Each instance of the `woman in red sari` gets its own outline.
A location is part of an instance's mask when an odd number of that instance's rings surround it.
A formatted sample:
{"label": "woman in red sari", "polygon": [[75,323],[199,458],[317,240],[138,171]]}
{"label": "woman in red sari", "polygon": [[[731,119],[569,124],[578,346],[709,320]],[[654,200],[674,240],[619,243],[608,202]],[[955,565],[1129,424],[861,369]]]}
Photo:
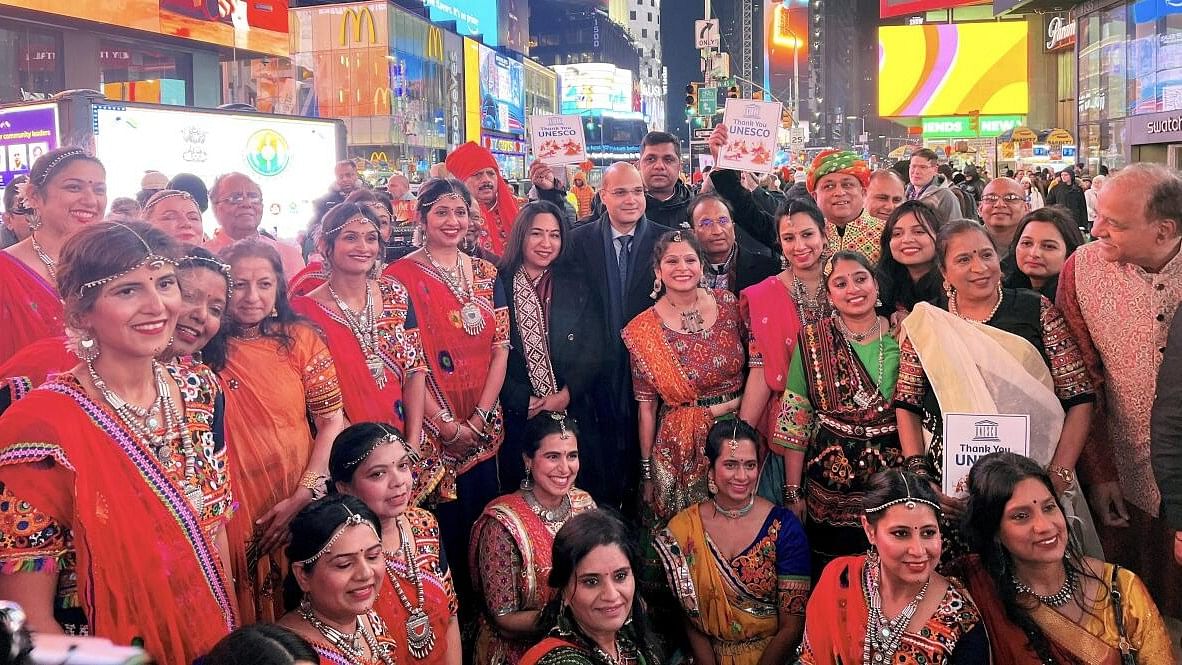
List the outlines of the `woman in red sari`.
{"label": "woman in red sari", "polygon": [[[495,456],[503,439],[503,415],[498,397],[505,375],[509,350],[509,322],[506,298],[496,279],[497,271],[491,263],[467,256],[457,248],[467,232],[472,199],[466,188],[456,180],[436,179],[420,188],[416,209],[423,226],[424,247],[387,267],[386,274],[406,286],[418,316],[424,350],[430,372],[424,425],[432,449],[440,451],[445,471],[437,491],[440,504],[436,510],[447,551],[466,552],[470,530],[485,505],[499,493]],[[453,562],[453,573],[460,598],[468,598],[471,587],[466,562],[462,556]]]}
{"label": "woman in red sari", "polygon": [[327,211],[322,221],[319,249],[327,267],[327,281],[307,295],[292,298],[292,309],[315,324],[333,356],[341,387],[346,416],[350,422],[381,422],[405,433],[416,468],[417,490],[412,502],[417,505],[434,488],[443,472],[438,455],[421,456],[422,421],[425,396],[425,364],[414,311],[405,288],[394,279],[378,280],[381,251],[379,221],[368,207],[344,202]]}
{"label": "woman in red sari", "polygon": [[[0,596],[21,603],[35,632],[62,632],[54,612],[73,603],[87,632],[127,646],[138,640],[158,663],[190,663],[235,627],[236,615],[227,567],[226,523],[231,514],[233,499],[228,482],[225,443],[214,411],[219,389],[209,370],[162,365],[157,359],[173,333],[181,301],[170,239],[144,223],[98,223],[75,234],[62,249],[59,282],[65,295],[73,348],[83,362],[17,401],[0,419],[0,479],[9,500],[27,509],[0,528]],[[59,594],[62,582],[77,584],[67,598]],[[78,571],[73,580],[62,579],[68,570]]]}
{"label": "woman in red sari", "polygon": [[411,450],[399,432],[383,424],[366,422],[352,425],[344,430],[334,442],[330,459],[330,472],[336,491],[359,498],[376,513],[381,523],[380,534],[385,555],[385,571],[388,584],[379,594],[374,610],[386,625],[389,635],[398,642],[394,650],[397,663],[419,663],[423,665],[460,665],[462,656],[457,615],[458,605],[447,560],[440,543],[438,523],[432,513],[411,504],[412,472]]}
{"label": "woman in red sari", "polygon": [[[253,238],[240,241],[226,249],[221,257],[230,265],[234,291],[230,304],[233,331],[225,367],[219,373],[226,389],[226,426],[232,445],[231,470],[240,512],[230,527],[230,542],[240,607],[245,623],[274,620],[283,612],[278,591],[285,564],[280,548],[290,519],[302,508],[327,492],[327,464],[332,441],[345,426],[340,389],[332,356],[314,329],[295,314],[288,303],[280,256],[272,246]],[[308,414],[316,428],[313,436]]]}
{"label": "woman in red sari", "polygon": [[[770,440],[786,386],[793,352],[802,325],[814,323],[832,312],[822,273],[826,243],[824,217],[818,208],[806,202],[793,200],[779,209],[778,230],[783,256],[787,263],[785,270],[743,290],[740,295],[740,310],[749,334],[747,340],[749,373],[746,382],[739,417],[760,432],[765,441]],[[768,446],[775,455],[766,456],[760,477],[759,494],[768,500],[788,506],[799,518],[803,518],[803,503],[793,500],[800,494],[800,486],[785,485],[785,464],[789,462],[781,446]],[[791,478],[800,475],[794,469]]]}
{"label": "woman in red sari", "polygon": [[28,238],[0,252],[0,321],[4,321],[4,333],[0,335],[0,364],[7,360],[27,344],[43,338],[61,335],[64,331],[63,310],[57,287],[57,263],[60,251],[67,239],[87,223],[103,219],[107,201],[105,171],[100,162],[79,148],[51,150],[36,161],[30,171],[30,179],[22,189],[19,199],[32,231]]}

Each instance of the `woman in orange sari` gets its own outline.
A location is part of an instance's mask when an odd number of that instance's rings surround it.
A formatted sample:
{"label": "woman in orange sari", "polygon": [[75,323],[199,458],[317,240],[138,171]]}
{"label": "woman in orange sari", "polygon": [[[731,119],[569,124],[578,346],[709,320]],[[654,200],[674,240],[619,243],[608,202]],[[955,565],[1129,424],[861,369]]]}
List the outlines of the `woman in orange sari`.
{"label": "woman in orange sari", "polygon": [[736,298],[728,291],[701,288],[702,262],[700,250],[692,235],[673,230],[664,234],[656,243],[654,253],[656,280],[654,295],[662,288],[666,291],[651,308],[633,319],[621,333],[631,356],[635,393],[640,409],[639,424],[642,476],[650,526],[661,526],[680,511],[706,498],[708,462],[701,447],[714,421],[738,410],[743,380],[744,351],[742,325]]}
{"label": "woman in orange sari", "polygon": [[27,344],[43,338],[61,335],[64,331],[63,308],[57,289],[57,263],[60,251],[66,240],[85,224],[102,219],[107,203],[105,170],[98,160],[79,148],[64,148],[47,152],[32,165],[29,181],[21,188],[19,200],[32,232],[28,238],[0,252],[0,321],[4,321],[4,333],[0,335],[0,363],[4,362]]}
{"label": "woman in orange sari", "polygon": [[381,422],[407,434],[417,479],[413,504],[419,504],[438,482],[444,471],[437,455],[422,456],[421,446],[426,367],[413,307],[405,288],[394,279],[378,280],[381,251],[379,221],[369,208],[345,202],[327,211],[322,221],[318,250],[328,267],[326,282],[307,295],[292,298],[292,309],[316,325],[333,356],[341,387],[346,416],[350,422]]}
{"label": "woman in orange sari", "polygon": [[[278,589],[285,563],[279,550],[293,514],[327,491],[328,458],[332,441],[345,425],[340,390],[332,357],[314,329],[299,319],[288,304],[280,257],[272,246],[250,238],[228,247],[221,256],[231,266],[234,294],[230,304],[233,331],[225,367],[219,373],[225,387],[227,408],[226,427],[232,447],[231,471],[240,510],[229,531],[239,602],[244,622],[273,621],[283,613]],[[317,431],[314,438],[306,413],[310,413]]]}
{"label": "woman in orange sari", "polygon": [[62,248],[59,281],[64,293],[73,349],[82,362],[68,372],[58,374],[9,408],[0,420],[0,478],[5,494],[3,501],[21,506],[22,513],[4,513],[0,535],[0,597],[21,603],[35,632],[58,633],[71,626],[127,646],[139,641],[157,663],[191,663],[235,627],[236,615],[227,567],[226,525],[234,502],[227,479],[226,446],[214,411],[220,389],[209,370],[162,365],[156,358],[167,347],[181,302],[170,239],[144,223],[98,223],[75,234]]}
{"label": "woman in orange sari", "polygon": [[[446,550],[465,553],[471,528],[485,505],[499,492],[495,457],[503,439],[503,415],[498,396],[505,377],[509,351],[509,320],[506,299],[492,263],[467,256],[458,247],[467,232],[472,200],[467,190],[459,181],[439,179],[426,183],[420,190],[416,209],[423,226],[424,247],[389,266],[385,274],[406,286],[418,317],[429,373],[424,425],[433,450],[440,451],[445,472],[437,489],[439,504],[436,510]],[[453,575],[460,598],[467,599],[472,588],[464,556],[453,561]]]}

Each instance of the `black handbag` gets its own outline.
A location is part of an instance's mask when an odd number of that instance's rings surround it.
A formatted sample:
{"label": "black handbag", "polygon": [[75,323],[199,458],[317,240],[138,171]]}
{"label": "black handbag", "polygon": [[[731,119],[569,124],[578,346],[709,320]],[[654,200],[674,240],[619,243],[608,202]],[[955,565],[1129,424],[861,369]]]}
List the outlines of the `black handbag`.
{"label": "black handbag", "polygon": [[1119,637],[1118,648],[1122,665],[1139,665],[1136,653],[1127,637],[1124,621],[1122,596],[1119,590],[1117,580],[1120,567],[1114,564],[1110,584],[1109,592],[1115,614],[1115,621]]}

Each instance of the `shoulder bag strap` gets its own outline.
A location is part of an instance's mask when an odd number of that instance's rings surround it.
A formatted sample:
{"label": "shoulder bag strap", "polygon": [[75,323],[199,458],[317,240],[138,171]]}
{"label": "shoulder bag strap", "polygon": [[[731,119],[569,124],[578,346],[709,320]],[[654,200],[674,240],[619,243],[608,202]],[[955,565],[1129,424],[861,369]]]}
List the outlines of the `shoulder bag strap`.
{"label": "shoulder bag strap", "polygon": [[1126,632],[1123,611],[1122,595],[1119,589],[1118,582],[1119,565],[1113,564],[1109,593],[1115,614],[1115,622],[1118,634],[1118,648],[1120,652],[1122,665],[1136,665],[1137,661],[1135,651],[1128,639]]}

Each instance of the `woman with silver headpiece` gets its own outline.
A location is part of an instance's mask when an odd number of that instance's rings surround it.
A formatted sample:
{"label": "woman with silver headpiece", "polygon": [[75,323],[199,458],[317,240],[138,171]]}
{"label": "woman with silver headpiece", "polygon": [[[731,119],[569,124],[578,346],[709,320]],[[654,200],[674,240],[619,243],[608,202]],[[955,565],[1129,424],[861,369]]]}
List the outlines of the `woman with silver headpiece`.
{"label": "woman with silver headpiece", "polygon": [[107,206],[106,173],[100,161],[79,148],[63,148],[48,152],[33,163],[28,181],[20,187],[17,200],[32,232],[27,239],[0,251],[0,318],[5,324],[4,334],[0,336],[0,363],[5,361],[26,345],[37,340],[63,334],[65,325],[62,301],[57,282],[60,253],[65,242],[85,225],[102,219]]}
{"label": "woman with silver headpiece", "polygon": [[278,623],[308,641],[319,656],[321,665],[395,665],[398,640],[373,609],[384,584],[384,562],[379,519],[360,499],[347,495],[333,495],[316,501],[304,507],[289,523],[290,541],[285,550],[289,564],[282,595],[287,612]]}
{"label": "woman with silver headpiece", "polygon": [[804,640],[800,650],[800,662],[805,665],[898,665],[989,664],[989,646],[981,616],[961,582],[934,572],[941,556],[938,497],[926,480],[902,470],[886,470],[872,476],[865,487],[861,524],[871,548],[868,554],[836,558],[824,570],[807,606]]}
{"label": "woman with silver headpiece", "polygon": [[482,603],[475,662],[481,665],[515,665],[529,647],[536,643],[538,616],[552,594],[546,583],[552,566],[552,544],[555,535],[572,516],[597,507],[590,495],[574,486],[580,467],[580,433],[576,422],[562,413],[545,411],[526,421],[521,455],[526,471],[526,479],[518,491],[495,499],[485,509],[473,528],[469,552],[471,569],[478,572]]}
{"label": "woman with silver headpiece", "polygon": [[447,558],[441,545],[437,520],[431,513],[412,504],[413,464],[411,450],[399,431],[385,424],[365,422],[349,426],[334,441],[329,463],[331,478],[336,491],[358,497],[378,516],[381,524],[380,532],[385,558],[385,573],[390,586],[380,592],[374,610],[386,624],[390,635],[399,642],[394,649],[396,662],[426,665],[458,665],[461,661],[460,631],[457,616],[458,606]]}
{"label": "woman with silver headpiece", "polygon": [[0,419],[0,480],[7,494],[2,500],[26,512],[0,535],[0,596],[22,603],[36,632],[62,632],[63,623],[124,645],[139,641],[158,662],[190,663],[236,626],[237,616],[228,570],[227,523],[233,511],[225,443],[216,409],[219,398],[218,382],[206,368],[162,364],[159,359],[174,332],[182,298],[176,275],[175,247],[167,236],[146,224],[96,223],[75,233],[62,249],[57,278],[65,300],[71,347],[81,362],[13,404]]}
{"label": "woman with silver headpiece", "polygon": [[191,244],[201,244],[204,239],[202,213],[196,201],[189,192],[172,189],[166,189],[154,193],[146,202],[142,212],[144,220],[168,234],[180,243]]}

